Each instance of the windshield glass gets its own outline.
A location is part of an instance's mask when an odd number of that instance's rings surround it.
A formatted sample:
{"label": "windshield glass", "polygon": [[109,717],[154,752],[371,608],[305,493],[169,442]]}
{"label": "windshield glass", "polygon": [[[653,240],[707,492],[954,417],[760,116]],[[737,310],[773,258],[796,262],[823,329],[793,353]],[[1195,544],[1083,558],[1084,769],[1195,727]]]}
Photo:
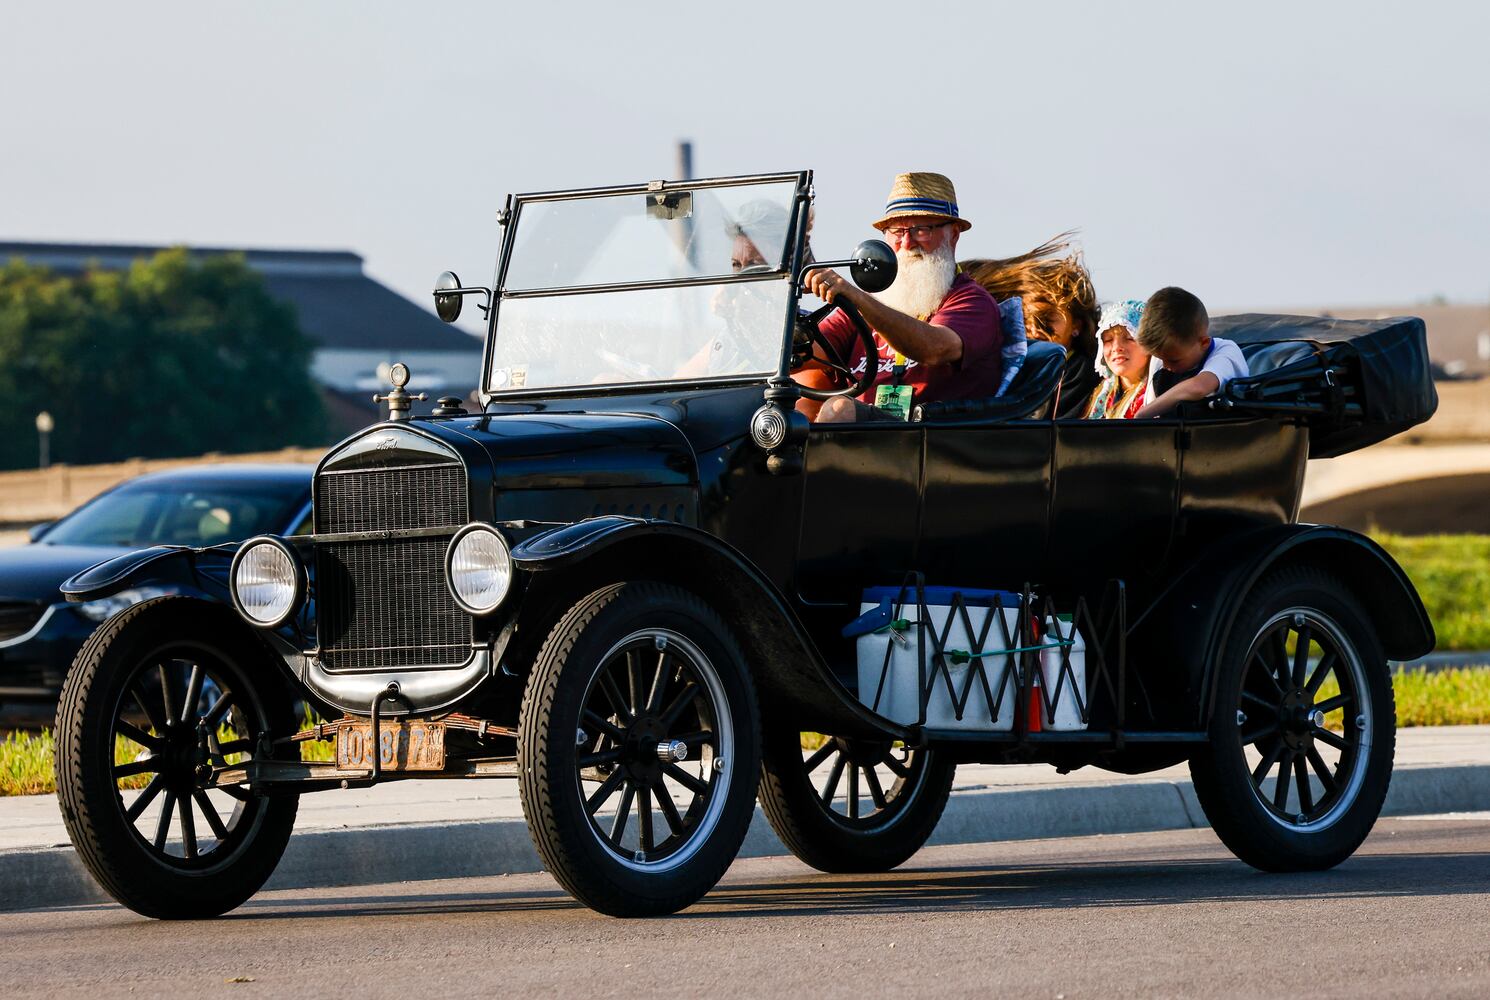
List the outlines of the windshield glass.
{"label": "windshield glass", "polygon": [[658,191],[519,202],[497,317],[486,388],[489,392],[687,379],[765,375],[777,369],[792,288],[787,279],[796,178],[790,180]]}
{"label": "windshield glass", "polygon": [[155,544],[203,546],[242,539],[263,533],[284,533],[304,500],[300,492],[289,487],[275,488],[255,483],[214,488],[175,488],[158,483],[117,489],[85,505],[41,536],[44,544],[137,547]]}

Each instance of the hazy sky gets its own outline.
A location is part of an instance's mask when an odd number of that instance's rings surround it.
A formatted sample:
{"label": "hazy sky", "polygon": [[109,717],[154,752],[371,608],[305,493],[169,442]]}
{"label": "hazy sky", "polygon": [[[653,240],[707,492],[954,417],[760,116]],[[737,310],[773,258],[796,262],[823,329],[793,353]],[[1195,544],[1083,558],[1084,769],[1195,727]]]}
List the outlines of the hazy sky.
{"label": "hazy sky", "polygon": [[692,139],[699,175],[815,169],[818,253],[838,255],[866,236],[896,171],[927,168],[951,175],[971,229],[960,255],[1011,255],[1065,228],[1078,228],[1102,298],[1141,297],[1164,283],[1188,286],[1217,308],[1267,304],[1365,304],[1490,298],[1490,3],[1044,3],[599,3],[67,3],[53,1],[0,6],[0,238],[350,249],[366,256],[368,272],[424,304],[436,273],[451,267],[470,282],[489,282],[496,245],[495,213],[507,192],[639,181],[673,175],[675,140]]}

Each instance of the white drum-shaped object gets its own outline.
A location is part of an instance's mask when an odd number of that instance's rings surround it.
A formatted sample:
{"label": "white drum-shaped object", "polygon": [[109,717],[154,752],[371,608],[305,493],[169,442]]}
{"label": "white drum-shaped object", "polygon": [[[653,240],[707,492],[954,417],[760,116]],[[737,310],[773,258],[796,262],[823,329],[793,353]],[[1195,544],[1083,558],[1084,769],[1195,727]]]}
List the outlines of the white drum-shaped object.
{"label": "white drum-shaped object", "polygon": [[[1065,658],[1069,663],[1069,669],[1063,672],[1063,651],[1059,647],[1043,649],[1040,653],[1041,672],[1039,681],[1043,689],[1039,700],[1043,729],[1053,731],[1083,730],[1088,727],[1080,719],[1088,700],[1085,667],[1085,640],[1069,619],[1063,616],[1058,622],[1047,619],[1042,644],[1052,644],[1062,639],[1069,640],[1071,644]],[[1053,699],[1054,712],[1045,707],[1045,698]]]}

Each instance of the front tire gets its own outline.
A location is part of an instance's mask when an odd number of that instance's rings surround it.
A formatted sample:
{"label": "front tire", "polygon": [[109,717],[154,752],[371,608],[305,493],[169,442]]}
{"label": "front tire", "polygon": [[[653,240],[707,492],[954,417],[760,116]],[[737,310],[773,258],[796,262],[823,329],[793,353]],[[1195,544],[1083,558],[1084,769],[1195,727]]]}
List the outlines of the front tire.
{"label": "front tire", "polygon": [[1380,813],[1390,781],[1395,739],[1395,706],[1385,651],[1364,609],[1340,580],[1314,567],[1294,567],[1278,571],[1260,582],[1242,605],[1217,672],[1215,707],[1207,743],[1190,761],[1196,795],[1218,836],[1239,859],[1261,870],[1274,872],[1327,870],[1349,857],[1366,838]]}
{"label": "front tire", "polygon": [[272,739],[294,732],[290,696],[267,652],[229,611],[188,598],[169,597],[138,604],[102,625],[82,647],[65,681],[56,719],[56,781],[62,814],[78,856],[103,889],[118,902],[142,915],[165,919],[214,917],[238,906],[260,889],[276,867],[291,834],[298,805],[297,796],[257,797],[246,784],[218,785],[212,771],[262,756]]}
{"label": "front tire", "polygon": [[947,804],[955,775],[955,764],[931,749],[908,750],[893,743],[831,738],[806,756],[796,731],[775,731],[765,738],[760,798],[764,812],[783,844],[804,863],[828,873],[865,873],[889,871],[908,860],[929,839]]}
{"label": "front tire", "polygon": [[538,656],[524,694],[518,744],[519,785],[528,828],[544,865],[579,902],[613,916],[648,916],[675,912],[697,901],[716,884],[735,857],[750,821],[760,760],[756,698],[743,654],[721,617],[699,598],[677,587],[655,583],[625,583],[598,590],[577,603],[556,623]]}

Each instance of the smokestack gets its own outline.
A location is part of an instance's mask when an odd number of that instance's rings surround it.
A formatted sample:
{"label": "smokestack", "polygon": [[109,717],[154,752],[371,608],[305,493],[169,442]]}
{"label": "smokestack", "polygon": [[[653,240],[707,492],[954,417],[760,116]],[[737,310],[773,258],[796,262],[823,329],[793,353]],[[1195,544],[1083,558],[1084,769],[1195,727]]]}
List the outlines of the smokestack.
{"label": "smokestack", "polygon": [[[679,225],[675,232],[679,249],[688,264],[690,274],[698,273],[697,249],[694,243],[694,222],[691,216],[678,221]],[[693,179],[693,154],[691,141],[679,140],[677,144],[677,179],[686,181]]]}

